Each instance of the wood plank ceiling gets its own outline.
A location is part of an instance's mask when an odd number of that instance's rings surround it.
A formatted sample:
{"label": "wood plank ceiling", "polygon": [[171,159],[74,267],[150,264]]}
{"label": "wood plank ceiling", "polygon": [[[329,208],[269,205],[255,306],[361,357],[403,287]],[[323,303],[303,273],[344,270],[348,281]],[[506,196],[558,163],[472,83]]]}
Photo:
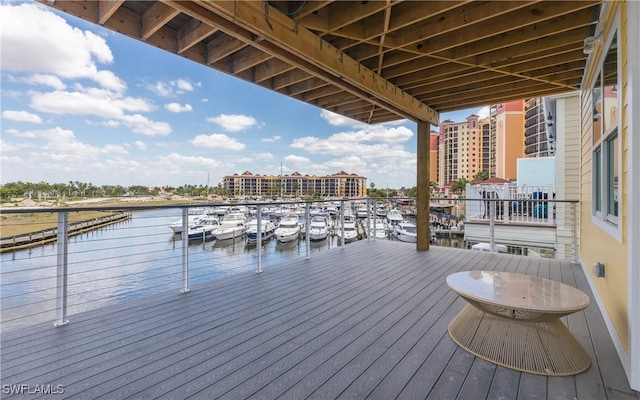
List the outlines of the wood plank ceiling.
{"label": "wood plank ceiling", "polygon": [[583,40],[594,33],[602,1],[290,1],[60,1],[40,0],[45,4],[223,72],[311,104],[366,123],[379,123],[405,118],[437,124],[439,113],[511,100],[548,95],[579,89],[587,57],[583,51]]}

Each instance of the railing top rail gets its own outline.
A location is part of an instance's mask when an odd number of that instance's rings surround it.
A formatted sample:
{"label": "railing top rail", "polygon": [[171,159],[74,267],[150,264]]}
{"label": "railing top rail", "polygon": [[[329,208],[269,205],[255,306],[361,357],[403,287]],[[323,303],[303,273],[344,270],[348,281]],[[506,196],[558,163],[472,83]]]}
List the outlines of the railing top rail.
{"label": "railing top rail", "polygon": [[[412,197],[352,197],[348,198],[317,200],[301,200],[279,201],[262,201],[213,203],[209,202],[162,205],[117,205],[99,206],[55,207],[10,207],[0,208],[0,215],[7,214],[42,213],[46,213],[92,211],[139,211],[163,209],[190,208],[213,207],[244,206],[272,206],[293,204],[326,202],[339,201],[376,200],[399,200],[416,199]],[[541,199],[519,199],[465,198],[437,198],[431,197],[429,201],[479,201],[486,202],[493,201],[497,202],[527,200],[540,201],[552,203],[579,203],[579,200]]]}

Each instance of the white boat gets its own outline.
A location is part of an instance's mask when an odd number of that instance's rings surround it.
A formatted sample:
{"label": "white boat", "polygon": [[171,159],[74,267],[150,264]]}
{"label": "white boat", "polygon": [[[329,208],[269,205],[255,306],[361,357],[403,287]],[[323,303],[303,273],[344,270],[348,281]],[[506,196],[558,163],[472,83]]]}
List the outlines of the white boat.
{"label": "white boat", "polygon": [[[268,241],[274,234],[276,226],[272,221],[263,218],[261,221],[261,241],[264,242]],[[257,219],[252,219],[249,223],[246,231],[247,235],[247,243],[257,243],[258,233],[258,223]]]}
{"label": "white boat", "polygon": [[[198,224],[199,220],[207,217],[211,215],[204,210],[200,210],[200,212],[191,214],[188,215],[187,227],[191,227]],[[182,218],[180,218],[170,224],[169,227],[173,232],[174,234],[178,234],[182,233],[183,227]]]}
{"label": "white boat", "polygon": [[411,242],[415,243],[417,239],[416,238],[416,225],[410,222],[406,221],[401,221],[395,225],[393,232],[393,236],[399,240],[405,242]]}
{"label": "white boat", "polygon": [[301,231],[299,222],[299,218],[297,214],[293,213],[288,213],[282,217],[275,231],[275,236],[279,242],[288,242],[293,241],[298,239]]}
{"label": "white boat", "polygon": [[[356,222],[354,216],[350,214],[346,214],[348,215],[344,215],[344,239],[345,243],[348,243],[356,241],[358,237],[358,232],[356,226]],[[341,239],[342,237],[342,227],[337,226],[335,232],[336,236]]]}
{"label": "white boat", "polygon": [[329,229],[328,215],[320,214],[313,216],[309,225],[309,229],[308,233],[309,235],[309,239],[313,241],[323,240],[328,237]]}
{"label": "white boat", "polygon": [[369,213],[366,205],[361,205],[357,208],[356,212],[356,216],[359,218],[367,218],[369,215]]}
{"label": "white boat", "polygon": [[245,218],[245,213],[227,213],[224,217],[220,223],[220,227],[214,230],[213,233],[217,240],[226,240],[235,238],[244,235],[246,231]]}
{"label": "white boat", "polygon": [[[490,247],[490,243],[479,243],[472,245],[471,250],[485,252],[489,252],[491,251]],[[507,246],[499,244],[494,244],[494,250],[499,253],[508,253],[508,251]]]}
{"label": "white boat", "polygon": [[403,221],[404,218],[400,210],[396,209],[392,209],[387,213],[386,217],[389,224],[394,225],[402,221]]}
{"label": "white boat", "polygon": [[387,238],[387,232],[386,223],[380,218],[376,218],[375,220],[367,219],[368,229],[368,237],[373,237],[381,239]]}
{"label": "white boat", "polygon": [[376,216],[385,218],[387,214],[387,211],[385,207],[383,206],[378,206],[375,212]]}
{"label": "white boat", "polygon": [[213,239],[215,235],[214,235],[213,231],[220,227],[220,222],[216,217],[210,216],[203,216],[205,217],[200,217],[194,225],[189,226],[187,236],[188,234],[188,240],[205,240],[205,241]]}

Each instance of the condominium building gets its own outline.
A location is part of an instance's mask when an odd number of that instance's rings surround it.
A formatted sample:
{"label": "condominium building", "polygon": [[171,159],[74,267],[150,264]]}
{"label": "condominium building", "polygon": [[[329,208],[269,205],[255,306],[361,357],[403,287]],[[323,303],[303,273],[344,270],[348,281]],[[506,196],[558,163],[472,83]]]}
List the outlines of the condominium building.
{"label": "condominium building", "polygon": [[450,120],[446,120],[441,123],[438,135],[438,151],[436,156],[437,184],[441,187],[460,178],[471,180],[481,171],[486,171],[490,177],[496,177],[508,180],[515,180],[517,176],[517,158],[524,158],[524,139],[525,123],[524,100],[490,105],[490,115],[481,119],[476,115],[471,115],[463,122],[454,122]]}
{"label": "condominium building", "polygon": [[479,116],[474,114],[469,116],[465,122],[457,123],[450,120],[443,121],[440,126],[438,149],[438,163],[437,167],[438,177],[438,185],[441,187],[460,178],[464,178],[471,180],[476,174],[482,170],[482,160],[481,153],[482,147],[481,134],[482,130],[479,121]]}
{"label": "condominium building", "polygon": [[295,172],[289,175],[261,175],[245,171],[244,173],[225,176],[223,180],[224,189],[234,196],[242,196],[297,197],[362,197],[367,195],[366,178],[356,174],[352,174],[342,171],[332,175],[325,176],[305,175]]}
{"label": "condominium building", "polygon": [[439,132],[431,130],[430,135],[430,176],[429,178],[430,182],[437,183],[438,181],[438,146]]}
{"label": "condominium building", "polygon": [[553,156],[554,152],[553,139],[548,129],[553,120],[549,98],[538,97],[526,99],[524,104],[525,116],[525,136],[524,140],[526,157],[540,157]]}

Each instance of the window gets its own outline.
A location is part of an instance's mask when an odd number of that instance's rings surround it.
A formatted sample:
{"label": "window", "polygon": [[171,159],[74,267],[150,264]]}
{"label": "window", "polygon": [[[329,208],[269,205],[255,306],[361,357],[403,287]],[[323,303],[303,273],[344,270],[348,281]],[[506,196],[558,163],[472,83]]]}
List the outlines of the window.
{"label": "window", "polygon": [[593,198],[592,211],[597,221],[602,221],[613,227],[618,227],[620,185],[619,184],[620,170],[620,144],[618,128],[618,111],[619,107],[618,84],[618,56],[617,52],[618,40],[617,33],[615,33],[609,46],[592,91],[593,136],[592,149],[593,188],[592,186]]}

